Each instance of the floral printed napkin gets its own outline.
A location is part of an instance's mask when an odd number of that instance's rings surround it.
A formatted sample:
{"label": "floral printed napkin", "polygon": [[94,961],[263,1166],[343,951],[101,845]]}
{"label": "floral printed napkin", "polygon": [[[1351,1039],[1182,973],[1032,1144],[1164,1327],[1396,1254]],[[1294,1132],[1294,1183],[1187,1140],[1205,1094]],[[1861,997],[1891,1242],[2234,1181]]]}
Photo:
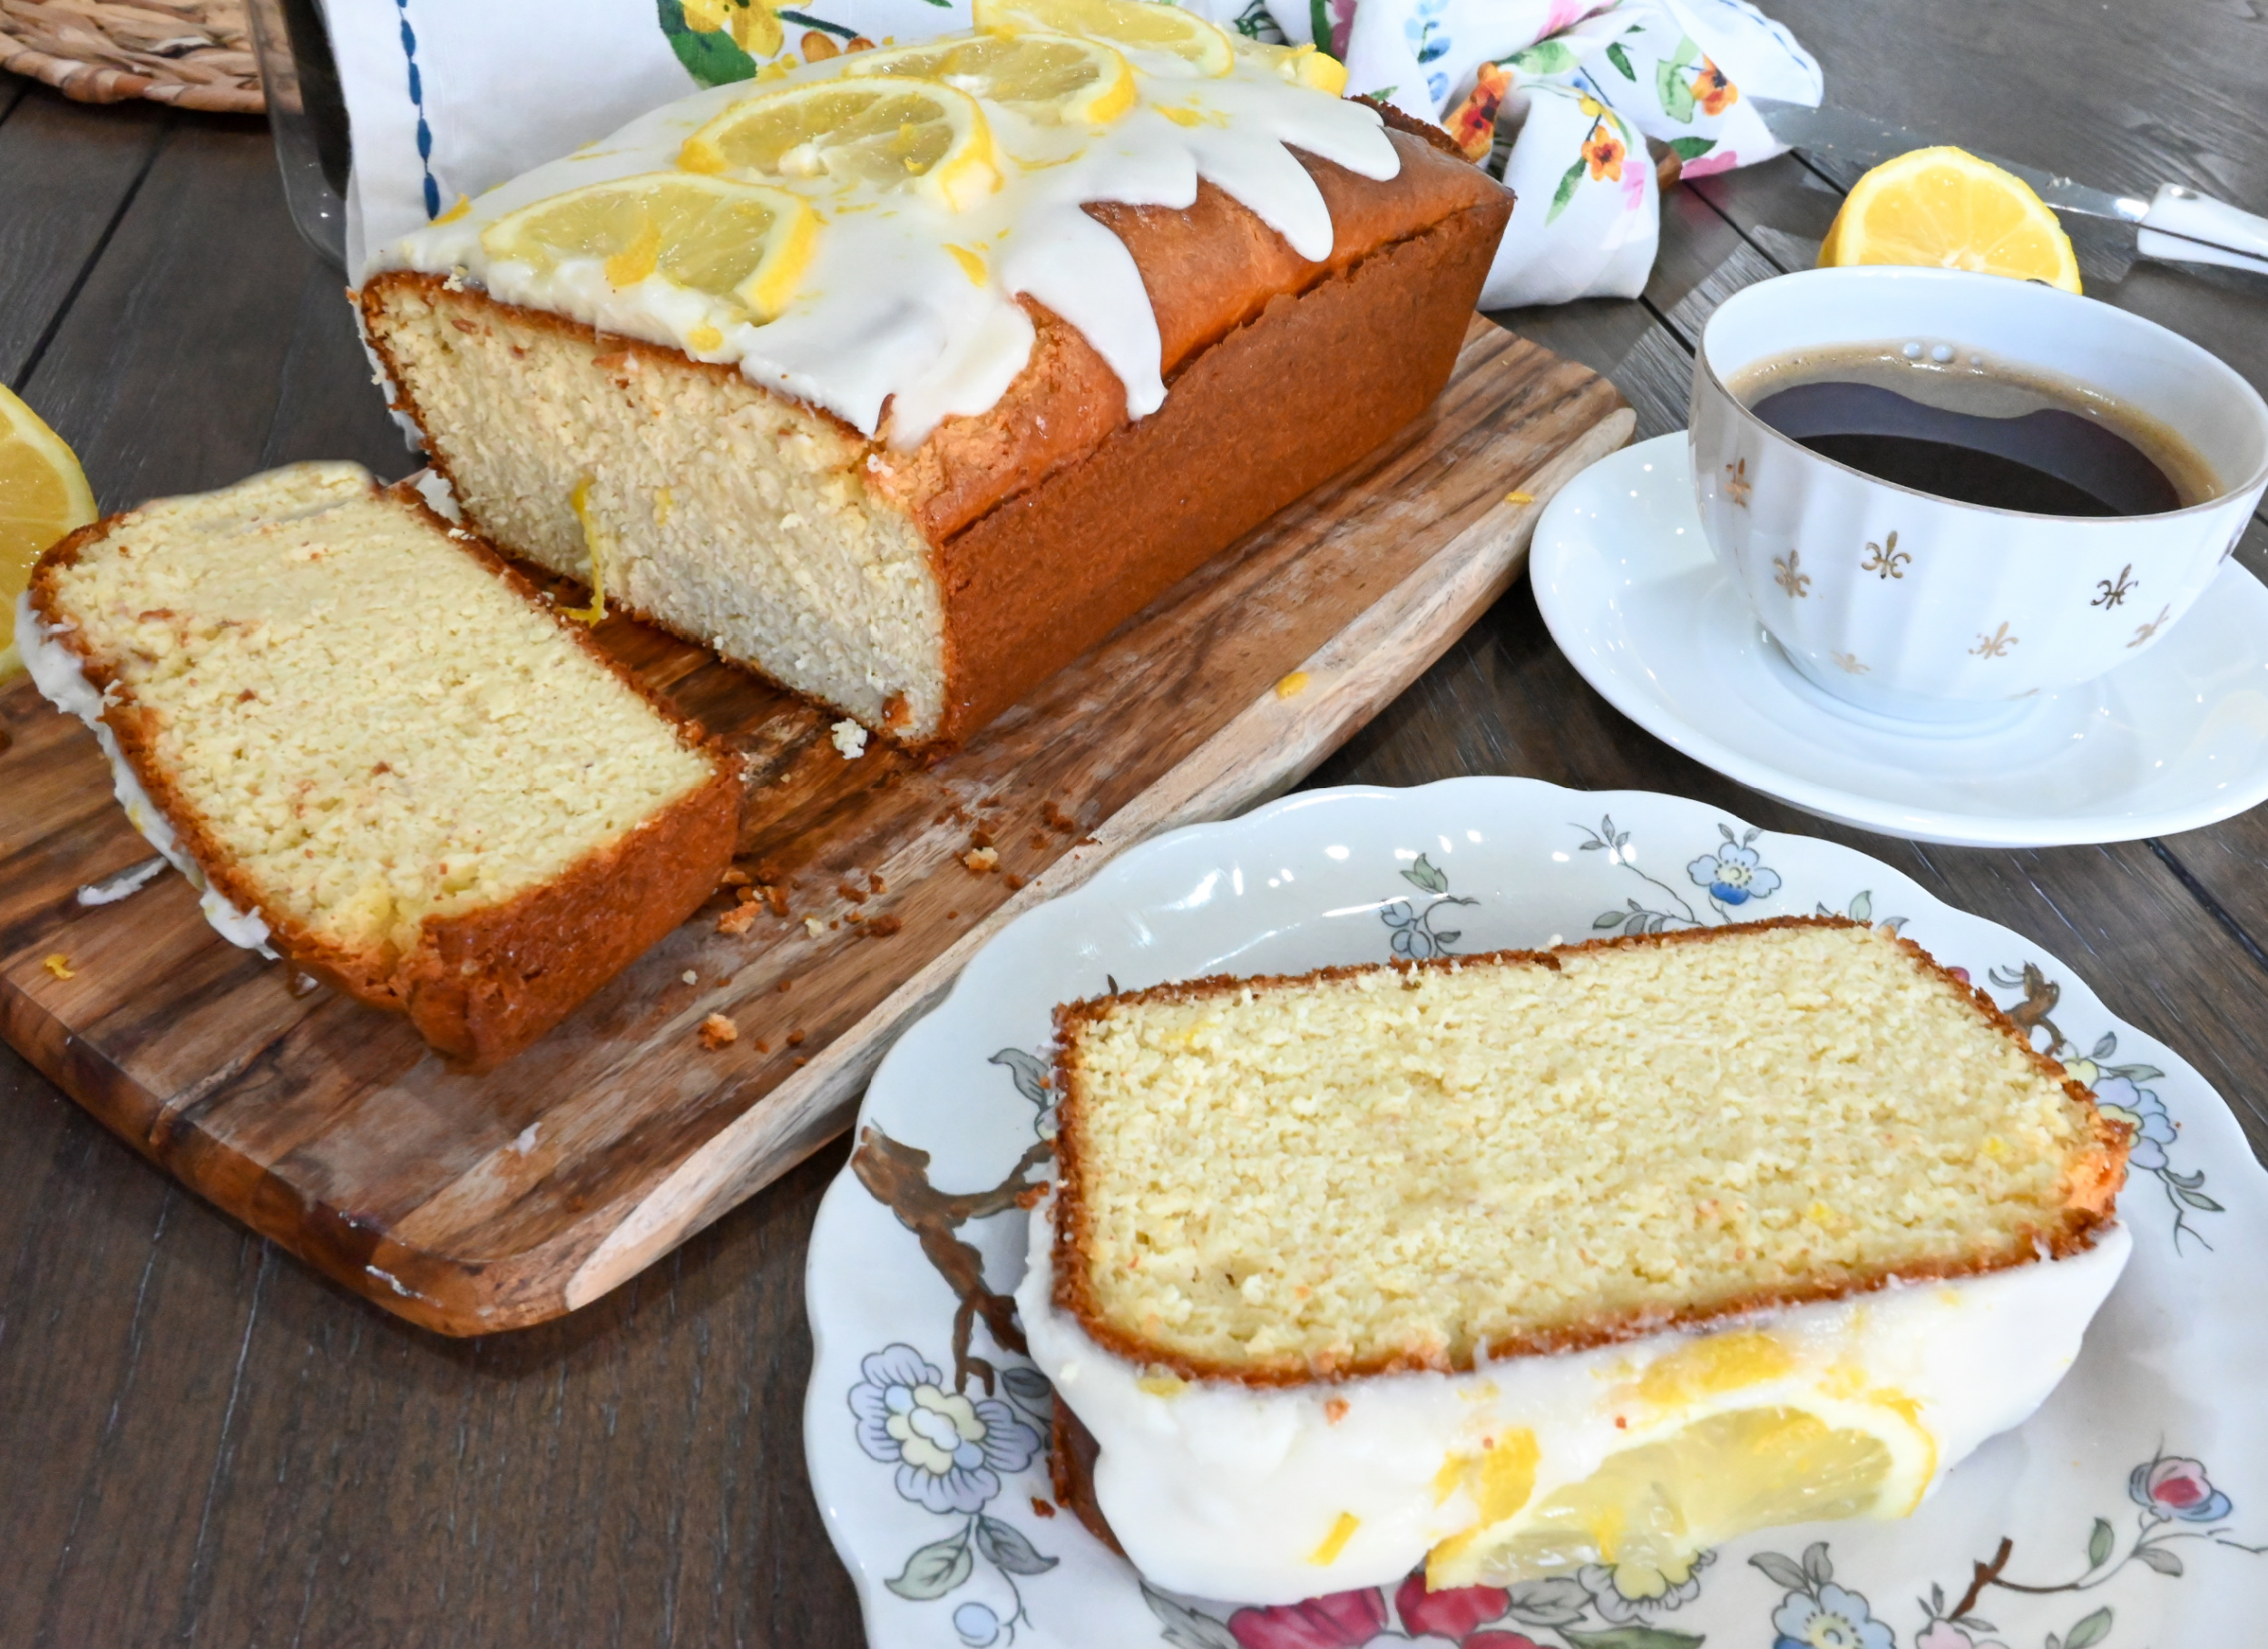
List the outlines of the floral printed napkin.
{"label": "floral printed napkin", "polygon": [[[1823,92],[1819,67],[1787,32],[1742,0],[1187,0],[1192,9],[1256,39],[1321,45],[1349,66],[1349,92],[1374,95],[1448,128],[1468,156],[1506,180],[1519,201],[1481,301],[1489,308],[1640,292],[1654,259],[1658,227],[1657,180],[1645,139],[1667,146],[1690,176],[1762,160],[1779,151],[1747,99],[1761,95],[1816,104]],[[968,0],[812,0],[801,7],[749,0],[323,0],[352,125],[354,164],[348,204],[348,267],[453,205],[689,92],[887,40],[911,40],[969,26]]]}

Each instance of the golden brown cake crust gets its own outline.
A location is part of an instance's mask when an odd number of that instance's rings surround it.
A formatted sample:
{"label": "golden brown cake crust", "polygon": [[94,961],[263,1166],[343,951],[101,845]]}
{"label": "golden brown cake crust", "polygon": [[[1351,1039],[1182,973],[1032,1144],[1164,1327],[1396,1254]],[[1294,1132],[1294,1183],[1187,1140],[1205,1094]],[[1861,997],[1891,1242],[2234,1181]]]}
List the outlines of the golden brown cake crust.
{"label": "golden brown cake crust", "polygon": [[[345,947],[260,903],[258,888],[211,837],[154,755],[152,719],[128,692],[107,703],[103,716],[130,768],[215,890],[240,910],[257,912],[269,929],[269,945],[290,962],[343,994],[408,1018],[422,1038],[451,1061],[474,1071],[488,1068],[528,1046],[700,905],[728,868],[738,831],[742,790],[737,756],[654,693],[572,621],[539,600],[535,588],[485,542],[467,533],[455,542],[521,598],[552,615],[562,632],[652,707],[712,768],[712,777],[633,833],[593,850],[557,876],[500,904],[451,917],[428,916],[416,948],[396,960]],[[54,575],[136,513],[130,510],[105,517],[60,541],[36,561],[29,585],[31,605],[98,691],[107,694],[115,672],[85,651],[76,629],[57,629]],[[385,493],[444,532],[452,528],[405,483]]]}
{"label": "golden brown cake crust", "polygon": [[[1120,383],[1076,328],[1026,299],[1038,335],[1031,360],[997,405],[982,415],[949,418],[910,454],[869,443],[868,484],[908,514],[934,548],[945,601],[948,708],[928,743],[959,743],[1206,560],[1414,419],[1445,385],[1512,202],[1501,184],[1389,119],[1402,170],[1383,182],[1300,153],[1332,213],[1335,243],[1325,262],[1308,264],[1246,209],[1207,183],[1189,209],[1090,207],[1129,246],[1157,313],[1171,392],[1158,414],[1129,424]],[[582,339],[634,369],[711,374],[763,395],[732,366],[696,362],[671,347],[609,336],[558,315],[504,305],[436,276],[397,270],[371,276],[358,296],[366,335],[397,389],[396,407],[425,433],[433,466],[448,478],[446,445],[435,440],[390,342],[392,302],[410,291],[465,329],[503,316]]]}
{"label": "golden brown cake crust", "polygon": [[[1444,971],[1478,963],[1526,962],[1557,969],[1563,956],[1599,951],[1706,942],[1737,932],[1802,927],[1856,928],[1867,925],[1839,916],[1782,917],[1718,928],[1590,941],[1549,951],[1506,951],[1461,958],[1330,967],[1296,976],[1215,976],[1065,1004],[1056,1009],[1057,1052],[1053,1081],[1058,1095],[1052,1301],[1104,1349],[1126,1360],[1189,1378],[1227,1381],[1256,1387],[1282,1387],[1408,1371],[1470,1371],[1471,1359],[1401,1352],[1320,1370],[1307,1365],[1233,1366],[1190,1357],[1126,1333],[1105,1318],[1094,1300],[1083,1256],[1088,1236],[1081,1193],[1082,1097],[1073,1030],[1118,1005],[1139,1002],[1183,1002],[1231,995],[1252,986],[1284,986],[1361,976],[1387,967],[1396,972]],[[2061,1258],[2090,1248],[2097,1232],[2112,1221],[2131,1143],[2131,1129],[2106,1115],[2058,1060],[2041,1053],[1986,993],[1955,976],[1913,941],[1897,935],[1895,941],[1929,975],[1970,1005],[2087,1112],[2096,1141],[2067,1175],[2061,1221],[2004,1254],[1898,1269],[1858,1280],[1763,1291],[1688,1312],[1627,1313],[1601,1317],[1564,1330],[1506,1337],[1486,1344],[1487,1360],[1569,1352],[1774,1310],[1872,1292],[1893,1283],[1978,1275],[2044,1257]]]}

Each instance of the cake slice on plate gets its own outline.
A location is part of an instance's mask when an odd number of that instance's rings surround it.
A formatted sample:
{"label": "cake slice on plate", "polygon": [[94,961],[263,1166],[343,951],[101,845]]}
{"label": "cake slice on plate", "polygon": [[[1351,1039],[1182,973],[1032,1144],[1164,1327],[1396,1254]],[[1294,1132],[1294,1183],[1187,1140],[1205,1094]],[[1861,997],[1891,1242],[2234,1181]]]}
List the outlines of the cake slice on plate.
{"label": "cake slice on plate", "polygon": [[1422,1561],[1433,1586],[1510,1582],[1604,1564],[1634,1598],[1686,1586],[1702,1550],[1759,1527],[1821,1518],[1903,1517],[1978,1443],[2028,1416],[2060,1378],[2129,1249],[2113,1216],[2128,1138],[1985,998],[1887,932],[1828,917],[1474,958],[1157,987],[1060,1010],[1058,1181],[1017,1300],[1035,1358],[1058,1388],[1058,1493],[1159,1586],[1200,1595],[1272,1603],[1394,1580]]}
{"label": "cake slice on plate", "polygon": [[378,254],[359,288],[365,336],[470,520],[501,546],[906,745],[962,740],[1217,551],[1419,417],[1450,376],[1511,200],[1502,188],[1406,119],[1335,95],[1338,66],[1309,51],[1259,47],[1181,10],[1119,0],[1030,0],[976,8],[986,31],[827,59],[768,83],[702,92],[473,200]]}
{"label": "cake slice on plate", "polygon": [[477,1067],[508,1057],[539,1036],[700,904],[728,864],[739,813],[737,763],[642,689],[465,529],[450,527],[406,488],[381,491],[358,465],[313,463],[271,472],[213,493],[161,500],[85,527],[40,559],[18,614],[25,659],[42,693],[97,732],[133,824],[201,890],[208,918],[234,943],[268,950],[362,1000],[402,1013],[443,1054]]}

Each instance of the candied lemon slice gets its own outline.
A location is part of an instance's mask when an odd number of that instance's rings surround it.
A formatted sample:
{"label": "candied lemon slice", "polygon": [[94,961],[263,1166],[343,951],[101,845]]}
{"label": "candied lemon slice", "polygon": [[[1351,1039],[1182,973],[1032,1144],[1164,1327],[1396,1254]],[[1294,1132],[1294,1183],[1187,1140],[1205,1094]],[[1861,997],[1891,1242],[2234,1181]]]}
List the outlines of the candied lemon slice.
{"label": "candied lemon slice", "polygon": [[1232,38],[1217,25],[1178,6],[1151,0],[974,0],[973,14],[976,28],[986,33],[1007,34],[1037,32],[1070,35],[1108,43],[1115,47],[1178,57],[1203,76],[1227,75],[1234,63]]}
{"label": "candied lemon slice", "polygon": [[1914,1508],[1935,1470],[1936,1445],[1902,1402],[1853,1400],[1810,1406],[1781,1404],[1721,1410],[1608,1457],[1590,1476],[1435,1547],[1428,1561],[1428,1586],[1505,1585],[1598,1564],[1613,1566],[1618,1588],[1631,1598],[1656,1598],[1688,1579],[1700,1552],[1755,1530],[1800,1522],[1905,1515]]}
{"label": "candied lemon slice", "polygon": [[606,279],[618,288],[629,288],[655,274],[673,284],[739,307],[758,320],[769,320],[782,309],[810,259],[818,220],[810,204],[787,190],[736,181],[666,172],[643,174],[589,186],[541,200],[501,218],[482,233],[482,245],[491,257],[549,268],[574,259],[603,259]]}
{"label": "candied lemon slice", "polygon": [[860,54],[855,62],[859,76],[915,77],[941,82],[977,98],[1002,104],[1041,123],[1105,125],[1133,108],[1138,95],[1132,70],[1120,52],[1102,42],[1036,33],[952,39]]}
{"label": "candied lemon slice", "polygon": [[678,163],[692,173],[750,171],[792,183],[913,189],[957,211],[975,203],[1001,186],[990,131],[982,109],[968,93],[935,82],[861,74],[781,88],[733,104],[684,141]]}
{"label": "candied lemon slice", "polygon": [[1234,43],[1236,55],[1270,70],[1291,84],[1303,85],[1336,96],[1343,95],[1348,79],[1345,65],[1311,44],[1286,45],[1237,37]]}
{"label": "candied lemon slice", "polygon": [[2073,247],[2054,213],[2028,184],[2009,172],[1956,147],[1941,146],[1914,151],[1885,161],[1862,176],[1845,200],[1821,249],[1819,267],[1887,264],[1958,268],[2041,281],[2076,294],[2082,287]]}
{"label": "candied lemon slice", "polygon": [[15,631],[16,602],[27,585],[32,566],[41,552],[64,536],[97,518],[94,500],[79,463],[70,448],[17,396],[0,385],[0,679],[6,679],[24,668]]}

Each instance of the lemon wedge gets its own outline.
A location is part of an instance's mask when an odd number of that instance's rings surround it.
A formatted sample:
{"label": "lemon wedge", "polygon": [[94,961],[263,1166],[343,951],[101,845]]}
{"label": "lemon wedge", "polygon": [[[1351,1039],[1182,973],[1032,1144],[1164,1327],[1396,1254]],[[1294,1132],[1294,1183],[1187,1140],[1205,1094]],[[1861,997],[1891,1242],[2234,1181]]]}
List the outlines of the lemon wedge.
{"label": "lemon wedge", "polygon": [[1335,97],[1343,94],[1348,79],[1345,65],[1311,44],[1286,45],[1237,37],[1234,43],[1236,55],[1269,70],[1291,84],[1307,86]]}
{"label": "lemon wedge", "polygon": [[938,82],[860,75],[789,86],[735,103],[685,140],[679,165],[693,173],[751,171],[792,184],[829,183],[837,188],[910,188],[956,211],[973,204],[1001,186],[990,130],[981,108],[970,94]]}
{"label": "lemon wedge", "polygon": [[977,30],[1000,35],[1040,32],[1101,41],[1117,47],[1180,59],[1199,75],[1225,76],[1233,66],[1235,53],[1230,35],[1217,25],[1178,6],[1151,0],[973,0],[973,17]]}
{"label": "lemon wedge", "polygon": [[1137,90],[1132,70],[1120,52],[1102,42],[1036,33],[947,40],[860,54],[855,66],[860,77],[913,77],[941,82],[975,97],[1006,106],[1041,123],[1103,125],[1119,119],[1136,104]]}
{"label": "lemon wedge", "polygon": [[2053,212],[2021,179],[1959,148],[1942,146],[1913,151],[1886,161],[1864,174],[1847,196],[1821,249],[1819,267],[1887,264],[1958,268],[2040,281],[2076,294],[2082,288],[2071,242]]}
{"label": "lemon wedge", "polygon": [[[1618,1588],[1633,1598],[1658,1597],[1688,1579],[1700,1552],[1753,1531],[1799,1522],[1907,1515],[1918,1503],[1936,1468],[1935,1442],[1899,1401],[1816,1398],[1808,1401],[1719,1409],[1607,1457],[1591,1475],[1438,1545],[1428,1556],[1428,1586],[1506,1585],[1597,1564],[1613,1566]],[[1484,1515],[1501,1509],[1481,1498]]]}
{"label": "lemon wedge", "polygon": [[79,463],[70,448],[17,396],[0,385],[0,680],[13,676],[24,668],[15,632],[16,601],[27,585],[33,563],[43,551],[64,536],[97,518],[94,500]]}
{"label": "lemon wedge", "polygon": [[666,172],[643,174],[589,186],[545,199],[499,219],[482,232],[482,245],[493,259],[525,261],[543,269],[576,259],[603,259],[606,278],[616,288],[632,287],[651,275],[738,307],[759,321],[771,319],[782,309],[810,259],[817,227],[816,214],[807,201],[784,190],[731,180]]}

